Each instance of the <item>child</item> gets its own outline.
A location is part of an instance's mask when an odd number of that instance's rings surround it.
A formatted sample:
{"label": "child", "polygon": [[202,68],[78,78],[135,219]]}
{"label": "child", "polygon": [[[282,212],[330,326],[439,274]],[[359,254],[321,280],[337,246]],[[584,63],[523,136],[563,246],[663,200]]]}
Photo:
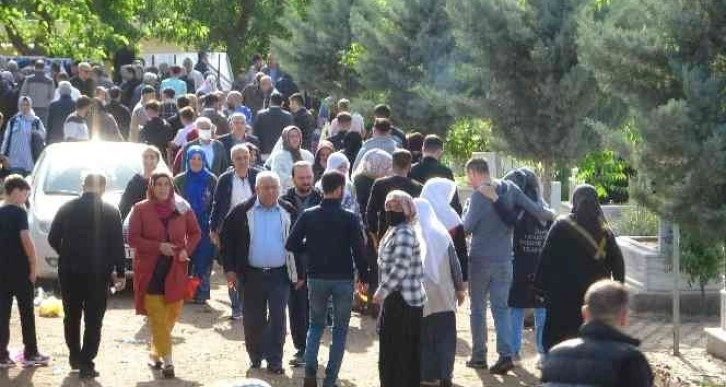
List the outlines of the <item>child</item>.
{"label": "child", "polygon": [[40,354],[37,347],[33,302],[34,294],[34,284],[36,280],[36,255],[34,246],[29,235],[27,213],[25,209],[25,204],[30,191],[30,185],[19,175],[10,175],[4,180],[5,200],[0,209],[0,262],[1,267],[0,274],[0,369],[14,367],[15,363],[10,358],[8,350],[9,336],[9,323],[14,296],[17,300],[23,336],[24,350],[24,367],[48,366],[49,357]]}

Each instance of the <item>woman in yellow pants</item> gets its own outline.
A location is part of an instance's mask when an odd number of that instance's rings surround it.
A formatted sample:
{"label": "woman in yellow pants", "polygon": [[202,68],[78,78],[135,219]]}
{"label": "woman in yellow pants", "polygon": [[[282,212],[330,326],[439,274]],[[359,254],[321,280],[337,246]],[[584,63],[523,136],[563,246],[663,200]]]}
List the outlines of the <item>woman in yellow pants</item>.
{"label": "woman in yellow pants", "polygon": [[189,255],[193,253],[202,235],[195,216],[188,203],[181,198],[174,195],[172,177],[166,173],[156,173],[151,176],[146,200],[135,205],[131,214],[129,229],[129,242],[134,251],[134,293],[137,314],[147,315],[151,331],[150,365],[156,369],[162,369],[162,373],[165,378],[174,378],[175,374],[172,356],[171,332],[180,315],[185,296]]}

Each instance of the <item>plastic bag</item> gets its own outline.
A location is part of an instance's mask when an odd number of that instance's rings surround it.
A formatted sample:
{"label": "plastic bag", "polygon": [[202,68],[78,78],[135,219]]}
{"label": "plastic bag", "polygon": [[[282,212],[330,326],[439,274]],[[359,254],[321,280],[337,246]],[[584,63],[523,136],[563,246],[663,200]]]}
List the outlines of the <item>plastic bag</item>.
{"label": "plastic bag", "polygon": [[42,317],[48,317],[52,318],[59,317],[63,317],[63,306],[61,301],[55,297],[51,296],[44,300],[40,305],[38,313]]}

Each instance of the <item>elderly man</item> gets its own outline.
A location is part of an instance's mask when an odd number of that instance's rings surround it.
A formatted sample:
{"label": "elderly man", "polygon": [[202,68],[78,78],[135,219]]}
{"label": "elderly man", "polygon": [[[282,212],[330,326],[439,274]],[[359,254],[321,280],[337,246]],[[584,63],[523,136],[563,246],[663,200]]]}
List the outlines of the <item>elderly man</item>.
{"label": "elderly man", "polygon": [[244,114],[247,121],[251,123],[253,119],[252,112],[250,108],[246,106],[242,103],[243,99],[241,92],[235,90],[231,90],[228,94],[226,98],[226,104],[224,111],[226,116],[230,117],[233,113],[240,113]]}
{"label": "elderly man", "polygon": [[[230,155],[233,165],[232,169],[220,175],[215,191],[212,207],[210,222],[210,237],[215,244],[219,246],[219,234],[224,218],[238,205],[250,199],[255,193],[255,187],[256,177],[259,171],[254,168],[249,168],[250,152],[245,144],[238,144],[231,148]],[[228,289],[232,310],[231,320],[239,320],[242,316],[239,291],[242,289],[231,285]]]}
{"label": "elderly man", "polygon": [[[292,166],[292,176],[294,187],[290,188],[282,198],[293,206],[298,214],[302,214],[306,210],[320,204],[323,199],[323,194],[314,187],[314,175],[312,165],[305,161],[299,161]],[[305,359],[306,339],[308,328],[308,289],[305,285],[300,288],[291,287],[289,310],[290,330],[294,345],[297,351],[290,363],[294,367],[305,365]],[[304,265],[308,261],[308,257],[303,252],[301,259]]]}
{"label": "elderly man", "polygon": [[236,144],[251,143],[257,145],[259,144],[259,140],[255,136],[248,133],[248,129],[247,120],[244,114],[240,113],[233,113],[229,119],[230,129],[230,133],[229,133],[217,138],[224,146],[228,153]]}
{"label": "elderly man", "polygon": [[648,387],[653,386],[653,374],[647,360],[637,347],[640,342],[624,333],[623,329],[627,325],[628,303],[629,296],[626,286],[614,280],[601,280],[590,286],[586,293],[582,313],[585,322],[580,329],[580,337],[560,343],[551,349],[544,362],[541,379],[545,386],[586,385]]}
{"label": "elderly man", "polygon": [[43,122],[47,126],[48,122],[49,106],[54,98],[55,88],[53,81],[45,72],[45,63],[41,58],[34,63],[34,71],[33,75],[26,77],[20,92],[20,96],[29,96],[33,102],[33,109],[35,113]]}
{"label": "elderly man", "polygon": [[242,104],[252,109],[253,120],[256,120],[257,115],[261,110],[269,107],[271,95],[276,92],[270,77],[262,73],[258,73],[256,77],[256,82],[247,86],[242,93],[243,97]]}
{"label": "elderly man", "polygon": [[64,133],[64,125],[69,115],[72,114],[76,107],[76,103],[71,96],[72,88],[71,84],[66,81],[60,81],[58,87],[60,97],[57,101],[51,102],[49,110],[46,143],[50,144],[63,141]]}
{"label": "elderly man", "polygon": [[281,94],[273,94],[270,98],[270,107],[259,112],[255,120],[254,129],[254,133],[260,140],[260,151],[263,160],[267,160],[271,153],[284,128],[293,124],[293,119],[290,113],[282,109],[283,98]]}
{"label": "elderly man", "polygon": [[224,269],[230,286],[235,286],[239,283],[244,283],[245,287],[243,309],[243,320],[246,348],[251,361],[252,368],[259,368],[263,359],[267,361],[267,369],[272,374],[284,374],[282,358],[286,332],[285,309],[288,301],[290,284],[295,282],[299,288],[304,282],[302,265],[292,254],[286,251],[285,244],[294,220],[294,209],[287,203],[279,199],[280,189],[280,181],[278,176],[271,172],[265,171],[258,174],[256,178],[256,188],[257,196],[235,207],[225,219],[221,234],[222,255],[224,260]]}
{"label": "elderly man", "polygon": [[81,94],[90,97],[94,97],[95,87],[95,82],[92,75],[92,68],[90,64],[86,62],[82,62],[78,64],[78,74],[72,78],[71,77],[70,83],[79,90],[80,90]]}
{"label": "elderly man", "polygon": [[229,168],[228,154],[221,142],[213,138],[216,129],[211,120],[206,117],[198,117],[194,123],[198,136],[195,140],[188,142],[177,154],[174,163],[174,169],[175,173],[183,172],[186,168],[187,162],[186,157],[187,151],[192,145],[200,145],[205,152],[208,164],[207,167],[216,177],[222,174]]}

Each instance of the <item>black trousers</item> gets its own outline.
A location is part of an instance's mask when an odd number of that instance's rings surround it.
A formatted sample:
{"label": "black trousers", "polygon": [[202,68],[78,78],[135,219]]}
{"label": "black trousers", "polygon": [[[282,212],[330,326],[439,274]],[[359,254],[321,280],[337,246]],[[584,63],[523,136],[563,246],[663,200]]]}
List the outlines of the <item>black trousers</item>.
{"label": "black trousers", "polygon": [[10,321],[13,298],[17,299],[20,316],[24,347],[24,354],[25,358],[30,358],[38,354],[33,302],[34,296],[34,286],[26,277],[15,281],[3,280],[0,286],[0,360],[9,357],[8,348],[10,336]]}
{"label": "black trousers", "polygon": [[416,387],[420,386],[421,348],[421,324],[423,308],[409,306],[398,291],[388,295],[385,299],[381,313],[379,324],[380,328],[379,337],[380,346],[379,355],[379,375],[381,387]]}
{"label": "black trousers", "polygon": [[243,322],[246,348],[251,361],[255,363],[265,359],[270,367],[282,367],[283,350],[287,328],[285,314],[290,293],[290,283],[285,267],[266,271],[249,269],[245,277],[243,299]]}
{"label": "black trousers", "polygon": [[[69,351],[69,360],[72,368],[94,369],[95,365],[93,361],[97,355],[100,343],[102,324],[107,305],[107,295],[109,283],[109,279],[107,275],[90,274],[64,273],[59,276],[64,312],[64,328],[65,338]],[[86,326],[83,335],[83,342],[81,342],[81,318]]]}
{"label": "black trousers", "polygon": [[309,322],[308,293],[307,282],[299,289],[295,289],[294,285],[291,287],[288,308],[290,328],[293,343],[297,351],[304,352],[306,347],[307,334]]}

